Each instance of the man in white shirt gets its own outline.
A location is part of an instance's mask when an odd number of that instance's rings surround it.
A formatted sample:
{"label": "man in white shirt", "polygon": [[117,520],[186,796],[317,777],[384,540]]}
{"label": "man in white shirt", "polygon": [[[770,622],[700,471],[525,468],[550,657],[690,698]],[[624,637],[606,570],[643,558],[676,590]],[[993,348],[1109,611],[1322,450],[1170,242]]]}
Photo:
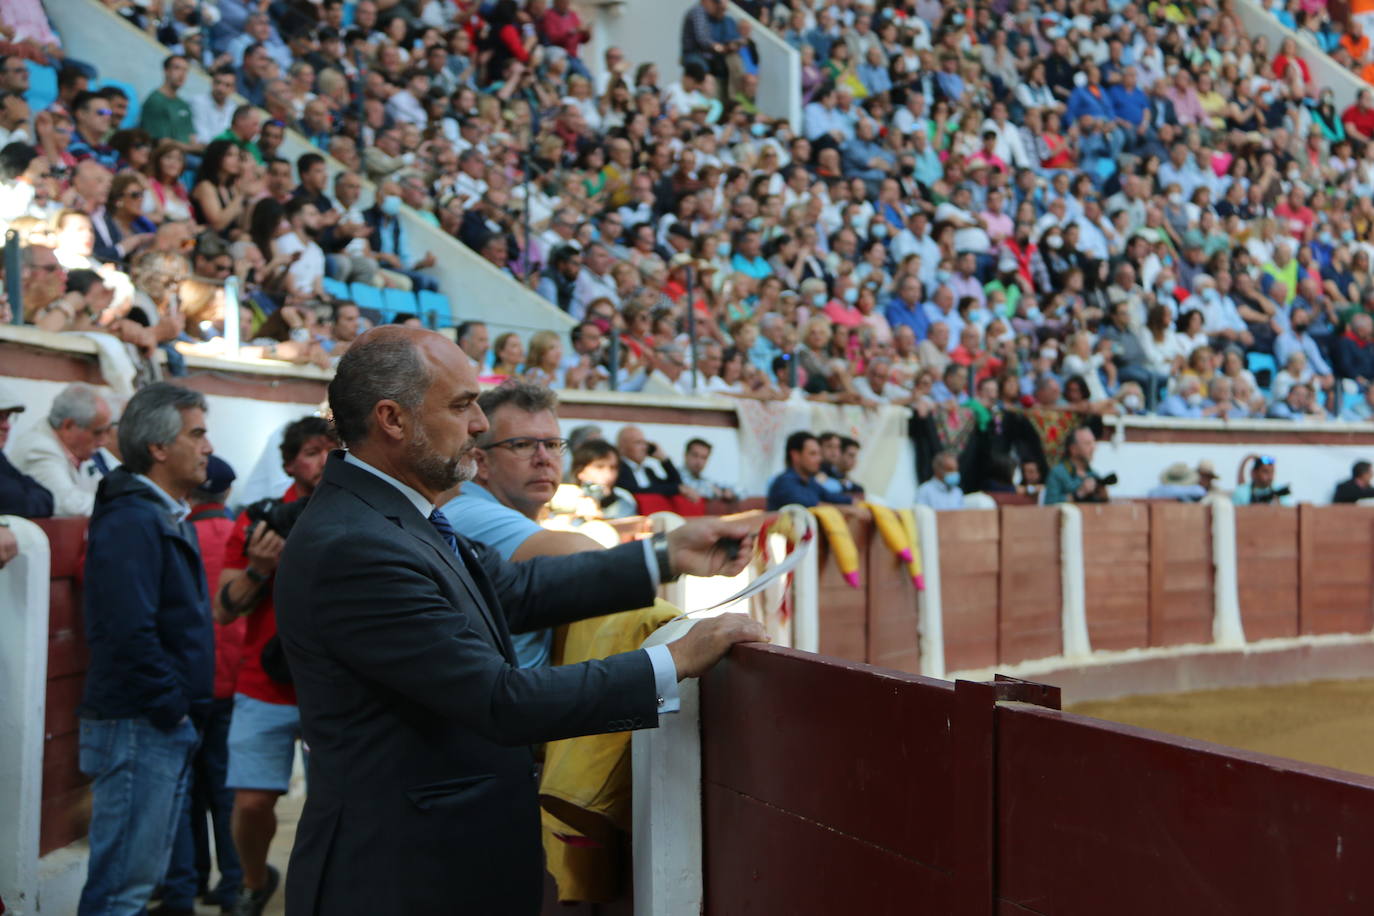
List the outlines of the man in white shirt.
{"label": "man in white shirt", "polygon": [[612,262],[611,256],[605,245],[598,242],[588,246],[584,255],[583,267],[577,278],[572,306],[569,313],[575,318],[580,320],[586,313],[587,306],[598,298],[606,297],[619,309],[621,302],[614,281],[609,272]]}
{"label": "man in white shirt", "polygon": [[320,215],[314,204],[302,197],[294,197],[283,209],[292,231],[276,238],[273,244],[279,253],[297,255],[288,269],[287,284],[290,292],[296,296],[318,299],[323,298],[323,285],[326,263],[323,251],[315,240],[320,231]]}
{"label": "man in white shirt", "polygon": [[707,74],[704,66],[698,61],[692,60],[684,67],[681,78],[664,88],[662,98],[664,114],[671,118],[676,118],[686,116],[699,106],[709,105],[709,101],[701,90],[701,85]]}
{"label": "man in white shirt", "polygon": [[92,513],[97,485],[110,468],[100,451],[111,430],[112,411],[107,401],[92,387],[83,383],[73,383],[62,390],[54,400],[45,423],[40,423],[17,441],[11,452],[12,463],[21,472],[35,479],[53,494],[55,516],[88,516]]}
{"label": "man in white shirt", "polygon": [[429,78],[425,71],[417,68],[406,72],[404,88],[392,94],[386,102],[386,110],[393,119],[400,122],[413,124],[422,128],[428,124],[429,118],[422,101],[428,92],[430,83]]}
{"label": "man in white shirt", "polygon": [[911,395],[899,386],[890,383],[891,361],[885,357],[872,358],[867,364],[864,375],[854,380],[855,391],[863,398],[876,404],[907,404],[911,402]]}
{"label": "man in white shirt", "polygon": [[938,206],[935,216],[936,222],[951,222],[955,228],[954,244],[957,252],[987,253],[991,245],[990,239],[985,229],[970,208],[972,196],[971,191],[965,186],[961,186],[955,190],[952,199]]}
{"label": "man in white shirt", "polygon": [[909,255],[914,254],[920,257],[920,278],[923,284],[928,285],[933,282],[940,259],[940,250],[938,245],[928,233],[929,217],[923,210],[916,209],[908,218],[906,227],[894,237],[891,250],[892,256],[897,263],[903,260]]}
{"label": "man in white shirt", "polygon": [[231,66],[224,66],[214,70],[209,93],[191,98],[190,104],[193,118],[193,129],[197,142],[205,144],[229,129],[236,104],[233,99],[237,86],[237,75]]}

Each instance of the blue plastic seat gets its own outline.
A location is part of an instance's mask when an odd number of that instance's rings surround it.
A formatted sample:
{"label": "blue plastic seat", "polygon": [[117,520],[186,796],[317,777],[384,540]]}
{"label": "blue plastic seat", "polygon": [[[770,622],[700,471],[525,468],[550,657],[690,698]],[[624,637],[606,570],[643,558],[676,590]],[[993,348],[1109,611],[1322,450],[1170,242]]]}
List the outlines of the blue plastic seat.
{"label": "blue plastic seat", "polygon": [[51,106],[58,99],[57,69],[25,60],[30,76],[30,88],[25,97],[31,112],[39,112]]}
{"label": "blue plastic seat", "polygon": [[1353,390],[1348,390],[1343,392],[1342,405],[1341,413],[1343,414],[1360,406],[1364,400],[1363,394],[1357,389]]}
{"label": "blue plastic seat", "polygon": [[388,314],[388,321],[394,321],[397,315],[404,314],[419,315],[419,307],[415,296],[412,292],[390,288],[386,288],[381,291],[385,310]]}
{"label": "blue plastic seat", "polygon": [[453,326],[453,317],[451,308],[448,298],[440,292],[421,290],[418,295],[421,319],[425,326],[434,329]]}
{"label": "blue plastic seat", "polygon": [[386,310],[380,289],[364,284],[356,282],[349,285],[350,299],[358,305],[362,314],[375,325],[388,322],[390,317]]}
{"label": "blue plastic seat", "polygon": [[[1276,359],[1270,354],[1250,351],[1247,355],[1247,367],[1251,373],[1255,375],[1257,382],[1264,393],[1268,395],[1278,370]],[[1267,381],[1262,380],[1260,375],[1264,372],[1268,372]]]}
{"label": "blue plastic seat", "polygon": [[351,300],[351,292],[348,284],[344,282],[327,277],[324,277],[322,283],[325,293],[337,299],[346,300]]}
{"label": "blue plastic seat", "polygon": [[122,90],[128,98],[128,109],[125,117],[119,125],[115,125],[113,129],[130,128],[138,126],[140,117],[142,100],[137,89],[133,84],[118,80],[101,78],[90,84],[90,89],[94,91],[108,87],[116,87]]}

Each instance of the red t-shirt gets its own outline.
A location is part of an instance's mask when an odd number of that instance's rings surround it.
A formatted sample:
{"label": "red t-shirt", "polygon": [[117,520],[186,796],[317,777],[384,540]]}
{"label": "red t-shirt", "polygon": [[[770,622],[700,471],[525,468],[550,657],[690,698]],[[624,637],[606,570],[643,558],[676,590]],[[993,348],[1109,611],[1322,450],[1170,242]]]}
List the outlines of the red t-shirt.
{"label": "red t-shirt", "polygon": [[1374,134],[1374,108],[1366,109],[1361,109],[1358,104],[1353,104],[1341,115],[1341,120],[1348,126],[1352,126],[1357,130],[1367,136]]}
{"label": "red t-shirt", "polygon": [[[225,511],[222,504],[208,503],[195,506],[190,517],[196,529],[208,586],[212,599],[218,592],[218,583],[223,565],[226,544],[235,527],[235,520],[220,514]],[[214,624],[215,648],[215,671],[213,696],[217,699],[232,698],[242,657],[245,622],[242,617],[227,625]]]}
{"label": "red t-shirt", "polygon": [[[244,616],[245,626],[242,663],[238,673],[236,692],[264,702],[285,705],[295,705],[297,701],[293,686],[273,681],[263,669],[260,661],[263,648],[277,632],[273,596],[274,580],[270,579],[263,587],[262,596],[256,608]],[[245,570],[248,566],[248,560],[244,552],[249,521],[246,513],[239,516],[225,545],[223,570]],[[290,503],[300,497],[294,483],[281,498]]]}

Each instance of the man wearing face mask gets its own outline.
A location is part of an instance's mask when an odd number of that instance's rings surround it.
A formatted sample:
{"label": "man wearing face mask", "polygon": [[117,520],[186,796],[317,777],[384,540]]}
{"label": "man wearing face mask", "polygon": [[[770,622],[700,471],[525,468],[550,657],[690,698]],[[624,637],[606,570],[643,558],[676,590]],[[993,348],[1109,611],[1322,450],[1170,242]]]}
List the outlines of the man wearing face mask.
{"label": "man wearing face mask", "polygon": [[370,243],[377,260],[385,267],[408,278],[416,290],[438,291],[438,284],[434,278],[420,272],[435,265],[436,259],[433,253],[428,251],[421,257],[416,257],[411,250],[406,230],[399,217],[402,207],[401,188],[397,182],[388,180],[379,186],[375,205],[364,212],[364,219],[371,232]]}
{"label": "man wearing face mask", "polygon": [[1215,413],[1215,405],[1205,399],[1201,391],[1201,384],[1197,376],[1185,376],[1180,379],[1177,391],[1163,400],[1158,411],[1159,415],[1166,417],[1200,419]]}
{"label": "man wearing face mask", "polygon": [[933,477],[917,487],[916,504],[939,510],[963,509],[964,505],[964,495],[960,485],[960,473],[958,469],[958,454],[953,451],[944,451],[937,455],[933,462]]}

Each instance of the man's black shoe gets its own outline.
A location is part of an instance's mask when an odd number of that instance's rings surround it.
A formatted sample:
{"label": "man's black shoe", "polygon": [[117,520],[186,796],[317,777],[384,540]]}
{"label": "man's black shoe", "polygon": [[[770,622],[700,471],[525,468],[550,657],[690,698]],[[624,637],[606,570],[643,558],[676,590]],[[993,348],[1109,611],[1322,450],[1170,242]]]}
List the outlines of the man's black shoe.
{"label": "man's black shoe", "polygon": [[279,886],[280,880],[280,873],[275,867],[267,865],[267,879],[263,888],[255,891],[245,887],[241,891],[236,905],[232,912],[234,916],[261,916],[268,902]]}
{"label": "man's black shoe", "polygon": [[171,906],[164,904],[153,908],[149,908],[148,912],[149,916],[195,916],[195,912],[194,907],[187,908]]}

